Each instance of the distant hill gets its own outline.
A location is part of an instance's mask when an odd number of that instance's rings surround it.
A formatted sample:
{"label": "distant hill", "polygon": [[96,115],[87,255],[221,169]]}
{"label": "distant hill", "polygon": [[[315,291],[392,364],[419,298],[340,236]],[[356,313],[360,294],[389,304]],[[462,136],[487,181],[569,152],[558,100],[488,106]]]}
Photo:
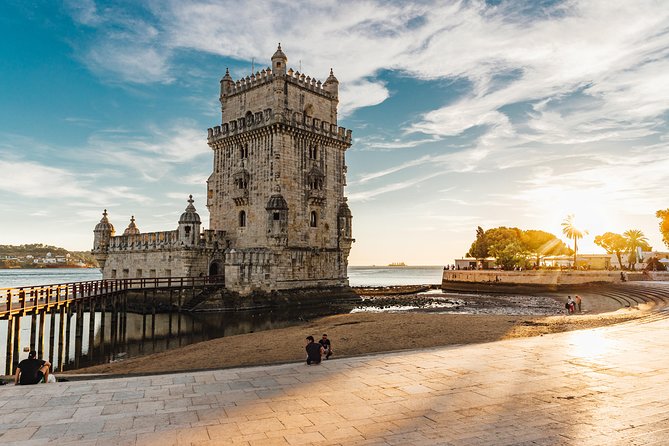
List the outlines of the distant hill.
{"label": "distant hill", "polygon": [[63,248],[49,245],[45,245],[41,244],[7,245],[0,245],[0,268],[39,268],[78,267],[98,267],[97,262],[90,252],[84,251],[69,251]]}

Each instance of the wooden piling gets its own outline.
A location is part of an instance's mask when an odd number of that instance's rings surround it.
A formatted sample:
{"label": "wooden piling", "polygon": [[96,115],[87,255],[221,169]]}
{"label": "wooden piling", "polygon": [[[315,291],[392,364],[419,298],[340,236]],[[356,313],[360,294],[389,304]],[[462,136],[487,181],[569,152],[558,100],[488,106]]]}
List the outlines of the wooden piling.
{"label": "wooden piling", "polygon": [[[64,344],[65,344],[65,354],[64,363],[69,361],[70,355],[70,338],[71,328],[72,310],[72,306],[68,303],[66,306],[66,324]],[[63,363],[63,368],[65,365]]]}
{"label": "wooden piling", "polygon": [[65,305],[59,308],[59,320],[58,355],[58,369],[61,373],[64,369],[64,364],[65,360],[64,357],[65,335],[66,311]]}
{"label": "wooden piling", "polygon": [[45,323],[46,309],[43,307],[39,312],[38,332],[37,343],[37,350],[38,358],[44,358],[44,335]]}
{"label": "wooden piling", "polygon": [[36,350],[36,345],[37,323],[37,312],[33,310],[30,315],[31,320],[30,331],[30,339],[29,346],[31,351],[32,351]]}
{"label": "wooden piling", "polygon": [[20,326],[22,317],[19,313],[19,315],[14,316],[14,322],[13,340],[12,357],[13,355],[12,364],[12,368],[19,362],[20,354],[20,335],[21,331]]}
{"label": "wooden piling", "polygon": [[89,323],[88,350],[87,354],[90,363],[94,362],[93,361],[95,330],[95,315],[96,299],[93,297],[89,297]]}
{"label": "wooden piling", "polygon": [[49,340],[49,362],[54,364],[54,355],[56,324],[56,316],[57,308],[51,308],[50,313],[50,317]]}
{"label": "wooden piling", "polygon": [[6,351],[6,356],[5,375],[13,375],[13,355],[14,347],[13,349],[14,337],[14,333],[13,329],[14,317],[10,314],[7,320],[7,328]]}
{"label": "wooden piling", "polygon": [[77,300],[76,307],[75,336],[75,356],[74,361],[75,363],[74,368],[79,368],[83,345],[83,302]]}

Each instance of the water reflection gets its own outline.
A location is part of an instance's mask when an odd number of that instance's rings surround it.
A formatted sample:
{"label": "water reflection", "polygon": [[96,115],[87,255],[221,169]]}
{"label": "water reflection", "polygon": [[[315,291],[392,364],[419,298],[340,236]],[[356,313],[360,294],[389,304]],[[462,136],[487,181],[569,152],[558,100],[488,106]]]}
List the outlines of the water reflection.
{"label": "water reflection", "polygon": [[[44,335],[41,342],[37,339],[35,347],[41,357],[52,362],[54,370],[62,371],[110,362],[137,356],[165,351],[172,348],[221,337],[290,326],[305,320],[339,312],[331,307],[308,309],[293,309],[255,310],[230,312],[141,314],[126,312],[94,312],[92,328],[90,312],[83,312],[78,323],[76,312],[66,317],[61,339],[60,314],[45,314]],[[19,358],[14,358],[14,364],[28,356],[22,349],[30,346],[32,318],[36,317],[36,324],[40,325],[39,315],[21,317]],[[3,368],[7,357],[7,320],[0,320],[0,349]],[[81,324],[79,340],[76,335],[77,323]]]}

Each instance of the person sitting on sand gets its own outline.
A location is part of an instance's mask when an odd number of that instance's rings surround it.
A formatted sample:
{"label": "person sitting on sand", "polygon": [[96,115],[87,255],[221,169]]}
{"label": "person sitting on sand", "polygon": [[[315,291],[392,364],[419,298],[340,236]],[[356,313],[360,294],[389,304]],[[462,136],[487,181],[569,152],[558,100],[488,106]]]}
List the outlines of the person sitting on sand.
{"label": "person sitting on sand", "polygon": [[322,346],[326,360],[330,359],[329,358],[333,353],[333,351],[331,347],[331,341],[328,339],[327,334],[323,334],[321,340],[319,340],[319,344]]}
{"label": "person sitting on sand", "polygon": [[323,352],[323,348],[320,343],[315,343],[314,337],[310,335],[306,337],[307,343],[306,345],[307,359],[306,358],[307,365],[316,365],[321,363],[321,359]]}
{"label": "person sitting on sand", "polygon": [[33,350],[29,352],[28,358],[20,362],[16,370],[15,379],[15,384],[27,385],[38,384],[44,379],[44,382],[48,382],[50,362],[36,358],[36,351]]}

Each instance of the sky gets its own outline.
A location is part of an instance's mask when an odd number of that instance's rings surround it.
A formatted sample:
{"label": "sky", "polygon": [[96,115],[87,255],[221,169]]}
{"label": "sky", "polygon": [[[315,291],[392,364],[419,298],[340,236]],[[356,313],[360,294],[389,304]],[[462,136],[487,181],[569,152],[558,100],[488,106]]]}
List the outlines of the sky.
{"label": "sky", "polygon": [[252,2],[164,0],[102,2],[93,0],[43,1],[2,0],[0,10],[0,244],[44,243],[81,251],[92,249],[93,229],[105,207],[118,232],[124,230],[133,214],[141,231],[174,230],[190,193],[203,220],[207,221],[205,182],[211,171],[213,153],[206,143],[206,129],[220,124],[219,81],[228,67],[235,80],[268,65],[279,41],[292,67],[324,81],[332,67],[340,83],[339,125],[353,130],[354,143],[346,153],[349,205],[353,214],[354,245],[348,262],[353,265],[384,265],[395,261],[413,265],[445,265],[466,254],[478,227],[512,226],[552,232],[571,244],[561,233],[561,223],[570,213],[588,234],[579,243],[579,252],[600,253],[592,238],[607,231],[642,230],[655,250],[664,250],[655,211],[669,208],[669,10],[665,1],[428,1],[342,1],[256,0]]}

